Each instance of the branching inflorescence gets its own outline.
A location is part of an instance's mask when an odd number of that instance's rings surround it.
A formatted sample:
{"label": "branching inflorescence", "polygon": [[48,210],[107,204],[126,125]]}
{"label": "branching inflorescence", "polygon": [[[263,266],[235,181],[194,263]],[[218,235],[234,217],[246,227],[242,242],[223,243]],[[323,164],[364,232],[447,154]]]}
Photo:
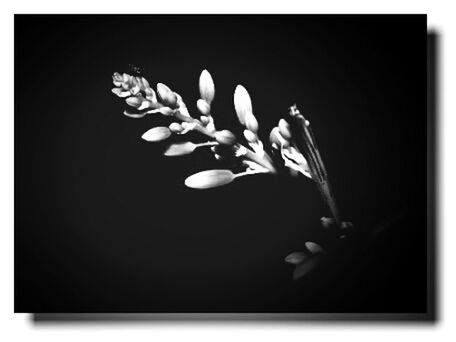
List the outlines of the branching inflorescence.
{"label": "branching inflorescence", "polygon": [[[200,148],[210,148],[216,159],[229,158],[236,161],[236,172],[229,169],[220,169],[201,171],[186,178],[185,185],[190,188],[199,189],[208,189],[228,184],[240,177],[259,174],[276,174],[281,170],[286,170],[292,176],[302,175],[315,181],[325,201],[331,210],[333,218],[322,218],[321,222],[324,227],[335,226],[347,229],[348,223],[341,221],[329,184],[327,174],[319,152],[309,123],[294,105],[290,107],[287,119],[281,118],[269,134],[269,148],[258,138],[259,124],[254,114],[250,95],[242,85],[238,85],[234,92],[234,105],[238,120],[244,128],[242,140],[237,138],[231,131],[225,129],[217,130],[214,120],[212,106],[215,94],[215,85],[208,70],[203,70],[199,79],[200,98],[197,102],[199,118],[191,116],[181,96],[162,83],[157,83],[156,92],[145,78],[126,74],[114,73],[113,80],[115,87],[111,91],[119,97],[124,98],[130,108],[124,111],[125,115],[131,118],[142,118],[149,114],[168,116],[172,121],[169,125],[151,128],[142,135],[142,139],[149,142],[157,142],[167,140],[173,135],[184,135],[193,131],[198,132],[208,139],[201,143],[185,142],[171,143],[164,152],[165,156],[180,156],[190,154]],[[306,242],[306,251],[292,253],[284,260],[297,266],[293,277],[299,278],[316,265],[325,253],[320,246],[312,242]],[[277,165],[277,160],[281,160],[281,165]],[[271,155],[281,156],[273,159]]]}

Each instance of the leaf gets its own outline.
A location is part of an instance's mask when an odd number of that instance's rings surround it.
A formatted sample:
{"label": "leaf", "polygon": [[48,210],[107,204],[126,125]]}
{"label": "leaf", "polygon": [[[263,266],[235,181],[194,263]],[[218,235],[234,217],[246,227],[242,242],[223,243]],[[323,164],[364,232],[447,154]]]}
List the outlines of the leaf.
{"label": "leaf", "polygon": [[165,156],[179,156],[186,155],[191,153],[195,150],[196,146],[196,145],[191,142],[186,142],[182,143],[179,143],[170,145],[164,153]]}
{"label": "leaf", "polygon": [[235,90],[234,95],[234,104],[237,115],[239,120],[241,124],[245,125],[245,117],[248,113],[252,113],[252,106],[251,99],[247,91],[242,85],[238,85]]}
{"label": "leaf", "polygon": [[305,260],[299,264],[298,264],[293,273],[293,279],[296,280],[304,276],[309,273],[317,267],[321,262],[323,258],[322,254],[317,254]]}
{"label": "leaf", "polygon": [[185,181],[185,186],[196,189],[205,189],[212,188],[228,184],[234,180],[235,176],[230,170],[207,170],[195,174],[188,177]]}
{"label": "leaf", "polygon": [[309,241],[305,243],[305,245],[308,251],[313,254],[324,254],[326,253],[322,247],[316,243],[314,242]]}
{"label": "leaf", "polygon": [[207,102],[210,105],[213,100],[215,95],[215,89],[214,82],[210,74],[207,70],[203,70],[200,76],[199,81],[199,87],[201,98]]}
{"label": "leaf", "polygon": [[302,262],[309,257],[308,256],[305,252],[294,252],[290,254],[285,258],[285,262],[292,264],[298,264]]}
{"label": "leaf", "polygon": [[142,135],[142,139],[143,139],[149,142],[156,142],[164,140],[168,138],[171,134],[171,132],[168,127],[154,127],[146,132]]}

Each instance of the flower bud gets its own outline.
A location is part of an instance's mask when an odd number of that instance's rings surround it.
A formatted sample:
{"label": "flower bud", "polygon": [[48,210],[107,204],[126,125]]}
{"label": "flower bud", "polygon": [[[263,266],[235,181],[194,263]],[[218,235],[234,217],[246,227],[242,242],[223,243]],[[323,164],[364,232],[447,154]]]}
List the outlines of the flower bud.
{"label": "flower bud", "polygon": [[234,134],[228,130],[223,130],[221,131],[217,131],[215,134],[215,139],[221,144],[230,146],[235,144],[236,142],[236,138]]}
{"label": "flower bud", "polygon": [[250,143],[253,143],[257,141],[257,137],[256,134],[249,130],[244,130],[243,134],[244,134],[245,139]]}
{"label": "flower bud", "polygon": [[329,228],[333,227],[336,223],[334,218],[322,217],[320,220],[323,227],[325,228]]}
{"label": "flower bud", "polygon": [[170,108],[175,108],[177,103],[177,98],[176,94],[173,93],[169,87],[164,84],[158,82],[157,87],[157,92],[159,96],[162,101],[161,102],[167,106],[172,107]]}
{"label": "flower bud", "polygon": [[235,179],[235,175],[229,170],[207,170],[195,174],[189,177],[185,181],[185,186],[196,189],[205,189],[212,188],[220,186],[227,184],[231,182]]}
{"label": "flower bud", "polygon": [[209,104],[213,101],[215,94],[215,88],[213,80],[210,74],[207,70],[203,70],[200,76],[199,81],[199,86],[201,98],[207,102]]}
{"label": "flower bud", "polygon": [[282,119],[279,120],[278,126],[280,134],[285,138],[285,139],[290,140],[292,136],[290,128],[290,126],[286,120],[282,118]]}
{"label": "flower bud", "polygon": [[252,112],[246,112],[246,114],[244,118],[245,120],[245,125],[247,129],[255,133],[257,133],[259,127],[257,119],[255,117]]}
{"label": "flower bud", "polygon": [[157,100],[155,92],[152,88],[146,88],[144,91],[147,99],[153,102],[156,102]]}
{"label": "flower bud", "polygon": [[194,143],[190,142],[182,142],[184,143],[179,143],[170,145],[166,151],[164,153],[165,156],[179,156],[186,155],[191,153],[195,150],[196,146]]}
{"label": "flower bud", "polygon": [[269,138],[272,146],[273,145],[277,146],[279,149],[282,145],[284,147],[288,147],[289,145],[289,141],[283,138],[283,136],[281,135],[278,127],[274,127],[271,131]]}
{"label": "flower bud", "polygon": [[131,106],[137,108],[140,106],[143,100],[144,99],[142,99],[138,97],[134,97],[134,96],[126,99],[126,103]]}
{"label": "flower bud", "polygon": [[206,116],[202,116],[201,115],[200,120],[203,125],[205,125],[209,124],[210,120],[210,118]]}
{"label": "flower bud", "polygon": [[149,130],[142,135],[142,139],[143,139],[149,142],[156,142],[164,140],[168,138],[171,134],[171,132],[168,127],[156,127]]}
{"label": "flower bud", "polygon": [[305,244],[306,247],[309,252],[313,254],[323,253],[324,254],[325,252],[321,246],[316,243],[309,241],[308,240]]}
{"label": "flower bud", "polygon": [[210,105],[207,101],[203,99],[199,99],[197,102],[197,107],[201,114],[206,115],[210,115]]}
{"label": "flower bud", "polygon": [[120,73],[116,72],[115,72],[112,77],[113,78],[113,82],[116,87],[120,87],[122,85],[123,81],[123,77]]}
{"label": "flower bud", "polygon": [[182,131],[183,131],[184,127],[183,129],[182,125],[176,122],[174,122],[169,125],[169,127],[170,131],[174,133],[178,133]]}
{"label": "flower bud", "polygon": [[239,120],[241,124],[245,125],[245,117],[247,113],[248,112],[252,113],[252,105],[250,97],[247,91],[242,85],[238,85],[235,90],[234,95],[234,104],[237,115]]}
{"label": "flower bud", "polygon": [[308,256],[305,252],[294,252],[290,254],[285,258],[285,262],[292,264],[298,264],[305,260]]}

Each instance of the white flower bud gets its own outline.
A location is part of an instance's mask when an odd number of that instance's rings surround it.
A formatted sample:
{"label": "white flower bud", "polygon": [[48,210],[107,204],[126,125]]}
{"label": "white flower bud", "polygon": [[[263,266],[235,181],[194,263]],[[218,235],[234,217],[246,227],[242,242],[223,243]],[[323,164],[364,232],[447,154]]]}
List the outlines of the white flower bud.
{"label": "white flower bud", "polygon": [[209,115],[210,113],[211,108],[209,103],[205,100],[203,99],[199,99],[197,102],[197,107],[201,114],[205,115]]}
{"label": "white flower bud", "polygon": [[292,136],[290,128],[290,126],[286,120],[282,118],[282,119],[279,120],[278,126],[280,134],[285,138],[285,139],[290,140]]}
{"label": "white flower bud", "polygon": [[325,252],[321,246],[314,242],[309,241],[305,243],[305,245],[308,251],[313,254],[317,254],[320,253],[325,254]]}
{"label": "white flower bud", "polygon": [[282,145],[284,147],[288,147],[290,144],[288,140],[286,139],[281,135],[278,127],[274,127],[271,131],[269,138],[272,146],[276,145],[279,149]]}
{"label": "white flower bud", "polygon": [[173,93],[169,87],[164,84],[158,82],[157,87],[157,92],[163,104],[172,108],[176,106],[178,98],[177,98],[176,94]]}
{"label": "white flower bud", "polygon": [[138,97],[130,97],[126,99],[126,103],[131,106],[137,108],[142,104],[143,99],[142,99]]}
{"label": "white flower bud", "polygon": [[184,129],[181,124],[177,123],[178,122],[174,122],[169,125],[169,127],[170,131],[174,133],[178,133],[184,130]]}
{"label": "white flower bud", "polygon": [[234,134],[228,130],[223,130],[221,131],[217,131],[215,134],[215,139],[221,144],[231,146],[235,144],[236,142],[236,138]]}
{"label": "white flower bud", "polygon": [[304,261],[309,256],[304,252],[294,252],[290,254],[285,258],[285,262],[292,264],[298,264]]}
{"label": "white flower bud", "polygon": [[206,116],[202,116],[201,115],[200,120],[203,125],[205,125],[209,124],[210,120],[210,118]]}
{"label": "white flower bud", "polygon": [[191,142],[182,142],[184,143],[179,143],[170,145],[166,151],[164,153],[165,156],[179,156],[186,155],[192,153],[195,149],[197,145]]}
{"label": "white flower bud", "polygon": [[238,85],[235,90],[234,95],[234,104],[237,115],[239,120],[241,124],[245,125],[245,117],[248,112],[252,113],[252,105],[250,97],[247,91],[242,85]]}
{"label": "white flower bud", "polygon": [[244,134],[245,139],[250,143],[252,143],[256,142],[258,138],[257,138],[256,134],[249,130],[244,130],[243,134]]}
{"label": "white flower bud", "polygon": [[207,70],[203,70],[200,76],[199,81],[199,86],[201,98],[207,102],[209,104],[213,101],[215,94],[215,88],[213,80],[210,74]]}
{"label": "white flower bud", "polygon": [[164,140],[168,138],[171,134],[171,132],[168,127],[156,127],[149,130],[142,135],[142,139],[143,139],[149,142],[156,142]]}
{"label": "white flower bud", "polygon": [[231,182],[235,179],[235,175],[229,170],[206,170],[208,171],[203,171],[195,174],[189,177],[185,181],[185,186],[196,189],[206,189],[221,186],[227,184]]}
{"label": "white flower bud", "polygon": [[252,112],[246,112],[244,119],[246,128],[255,133],[257,133],[259,127],[257,119],[255,117]]}

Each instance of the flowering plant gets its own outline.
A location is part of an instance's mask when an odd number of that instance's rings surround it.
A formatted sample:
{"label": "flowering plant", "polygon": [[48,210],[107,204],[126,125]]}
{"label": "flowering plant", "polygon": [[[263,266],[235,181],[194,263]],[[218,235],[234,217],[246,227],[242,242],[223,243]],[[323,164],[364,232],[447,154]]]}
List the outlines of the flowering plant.
{"label": "flowering plant", "polygon": [[[215,125],[212,105],[215,95],[215,88],[213,78],[207,70],[203,70],[199,79],[200,98],[197,102],[199,118],[191,116],[182,97],[163,83],[158,83],[155,91],[144,77],[134,76],[124,73],[114,73],[113,78],[114,87],[111,91],[120,98],[125,98],[125,102],[130,108],[124,111],[124,115],[131,118],[142,118],[148,115],[165,115],[171,119],[170,125],[151,128],[142,135],[142,139],[148,142],[157,142],[167,140],[173,135],[184,135],[192,131],[198,132],[207,138],[207,142],[195,143],[189,141],[169,144],[163,155],[172,157],[190,154],[200,148],[210,148],[216,159],[229,158],[234,161],[235,169],[243,171],[235,172],[229,169],[218,169],[201,171],[186,178],[185,186],[195,189],[206,189],[226,185],[241,177],[259,174],[276,174],[282,171],[293,177],[301,175],[314,181],[319,189],[332,214],[331,218],[323,217],[320,222],[324,228],[337,228],[338,237],[344,238],[352,223],[342,222],[332,193],[327,174],[308,120],[301,114],[296,105],[290,106],[287,118],[281,118],[269,134],[269,148],[258,138],[259,124],[254,114],[250,95],[242,85],[238,85],[234,92],[234,105],[238,120],[244,128],[242,141],[229,130],[218,130]],[[326,253],[324,249],[314,242],[307,241],[305,245],[305,251],[291,253],[284,260],[296,266],[293,274],[294,280],[304,276],[323,260]]]}

